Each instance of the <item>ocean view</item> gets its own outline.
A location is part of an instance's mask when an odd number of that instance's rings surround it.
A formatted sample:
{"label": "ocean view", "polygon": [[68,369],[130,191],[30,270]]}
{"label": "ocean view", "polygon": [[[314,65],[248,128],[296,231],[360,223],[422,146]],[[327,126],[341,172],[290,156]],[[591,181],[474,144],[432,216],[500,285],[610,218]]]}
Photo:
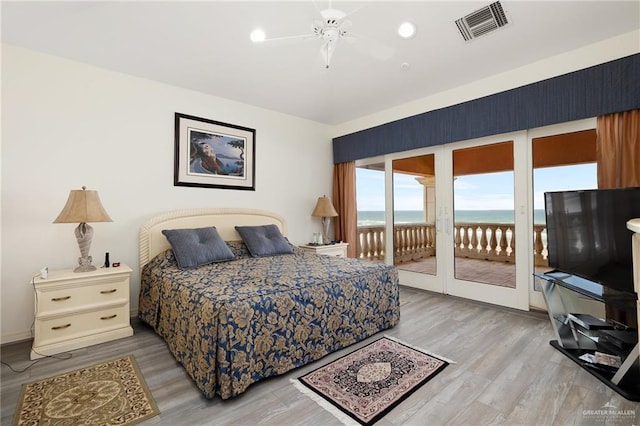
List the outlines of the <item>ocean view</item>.
{"label": "ocean view", "polygon": [[[455,210],[455,222],[478,223],[514,223],[514,210]],[[357,220],[358,226],[371,226],[384,224],[384,211],[357,211]],[[419,223],[424,222],[424,212],[420,210],[403,210],[395,212],[395,223]],[[544,209],[534,210],[534,224],[546,224]]]}

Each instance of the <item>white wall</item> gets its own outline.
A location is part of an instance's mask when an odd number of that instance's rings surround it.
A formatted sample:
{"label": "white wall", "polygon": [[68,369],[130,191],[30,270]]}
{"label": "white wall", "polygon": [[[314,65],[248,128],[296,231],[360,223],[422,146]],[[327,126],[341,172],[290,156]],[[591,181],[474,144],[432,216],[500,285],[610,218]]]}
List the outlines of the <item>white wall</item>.
{"label": "white wall", "polygon": [[[64,205],[70,190],[85,187],[98,191],[104,207],[114,222],[93,224],[95,232],[91,252],[97,265],[101,265],[108,250],[111,260],[127,263],[134,269],[131,288],[132,309],[136,311],[139,280],[137,260],[137,236],[140,225],[150,217],[169,210],[202,207],[248,207],[274,211],[287,218],[289,235],[294,243],[307,242],[312,234],[320,231],[320,223],[310,216],[318,196],[332,193],[332,152],[329,126],[238,103],[2,44],[2,176],[1,343],[28,338],[33,318],[33,292],[30,279],[44,266],[54,269],[73,268],[79,254],[73,231],[76,224],[52,224]],[[189,114],[256,129],[256,191],[173,187],[174,112]]]}

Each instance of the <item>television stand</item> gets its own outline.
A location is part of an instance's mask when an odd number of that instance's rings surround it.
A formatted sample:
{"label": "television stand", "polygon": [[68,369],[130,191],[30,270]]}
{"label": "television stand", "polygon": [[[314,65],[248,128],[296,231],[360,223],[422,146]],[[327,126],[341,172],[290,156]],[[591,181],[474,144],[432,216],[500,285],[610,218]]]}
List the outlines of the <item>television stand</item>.
{"label": "television stand", "polygon": [[[568,274],[557,271],[552,271],[544,274],[534,273],[535,279],[542,289],[548,312],[556,339],[551,341],[550,344],[612,389],[627,399],[640,402],[640,368],[638,338],[638,331],[616,322],[597,320],[605,317],[605,306],[628,310],[636,310],[638,296],[633,292],[624,292],[604,288],[599,284]],[[596,354],[607,354],[616,357],[621,363],[620,367],[616,367],[592,361]],[[592,318],[593,322],[585,323],[581,318]]]}

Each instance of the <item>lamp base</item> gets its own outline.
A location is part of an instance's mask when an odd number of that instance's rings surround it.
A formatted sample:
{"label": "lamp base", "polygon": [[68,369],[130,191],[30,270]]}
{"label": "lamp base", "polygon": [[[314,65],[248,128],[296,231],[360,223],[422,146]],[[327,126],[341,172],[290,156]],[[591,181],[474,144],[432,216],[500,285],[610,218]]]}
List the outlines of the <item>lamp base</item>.
{"label": "lamp base", "polygon": [[323,232],[322,236],[323,240],[323,244],[327,245],[331,243],[331,240],[329,236],[329,232],[330,218],[326,217],[322,217]]}
{"label": "lamp base", "polygon": [[90,263],[93,261],[91,256],[87,256],[89,257],[79,257],[78,260],[79,266],[74,269],[74,272],[89,272],[94,271],[98,268]]}
{"label": "lamp base", "polygon": [[95,266],[91,265],[81,265],[83,266],[79,266],[74,269],[73,272],[77,273],[80,272],[89,272],[97,270],[97,269]]}

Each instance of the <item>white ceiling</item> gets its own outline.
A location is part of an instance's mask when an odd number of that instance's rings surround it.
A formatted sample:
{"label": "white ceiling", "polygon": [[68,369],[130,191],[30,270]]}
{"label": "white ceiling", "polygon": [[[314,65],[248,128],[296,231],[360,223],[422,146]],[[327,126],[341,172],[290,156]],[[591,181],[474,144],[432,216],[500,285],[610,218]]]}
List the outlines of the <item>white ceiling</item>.
{"label": "white ceiling", "polygon": [[[319,52],[321,41],[312,39],[253,44],[248,36],[255,27],[262,27],[269,38],[310,33],[312,23],[329,4],[325,1],[144,2],[2,2],[2,41],[132,75],[162,82],[330,124],[337,124],[502,72],[548,57],[640,28],[640,1],[501,1],[510,24],[472,42],[464,42],[453,21],[488,4],[490,0],[477,2],[461,1],[410,1],[333,2],[333,7],[349,13],[353,32],[362,37],[354,41],[340,40],[327,71]],[[411,40],[399,39],[396,28],[405,20],[413,21],[418,27],[417,35]],[[401,69],[402,62],[409,64],[408,69]]]}

